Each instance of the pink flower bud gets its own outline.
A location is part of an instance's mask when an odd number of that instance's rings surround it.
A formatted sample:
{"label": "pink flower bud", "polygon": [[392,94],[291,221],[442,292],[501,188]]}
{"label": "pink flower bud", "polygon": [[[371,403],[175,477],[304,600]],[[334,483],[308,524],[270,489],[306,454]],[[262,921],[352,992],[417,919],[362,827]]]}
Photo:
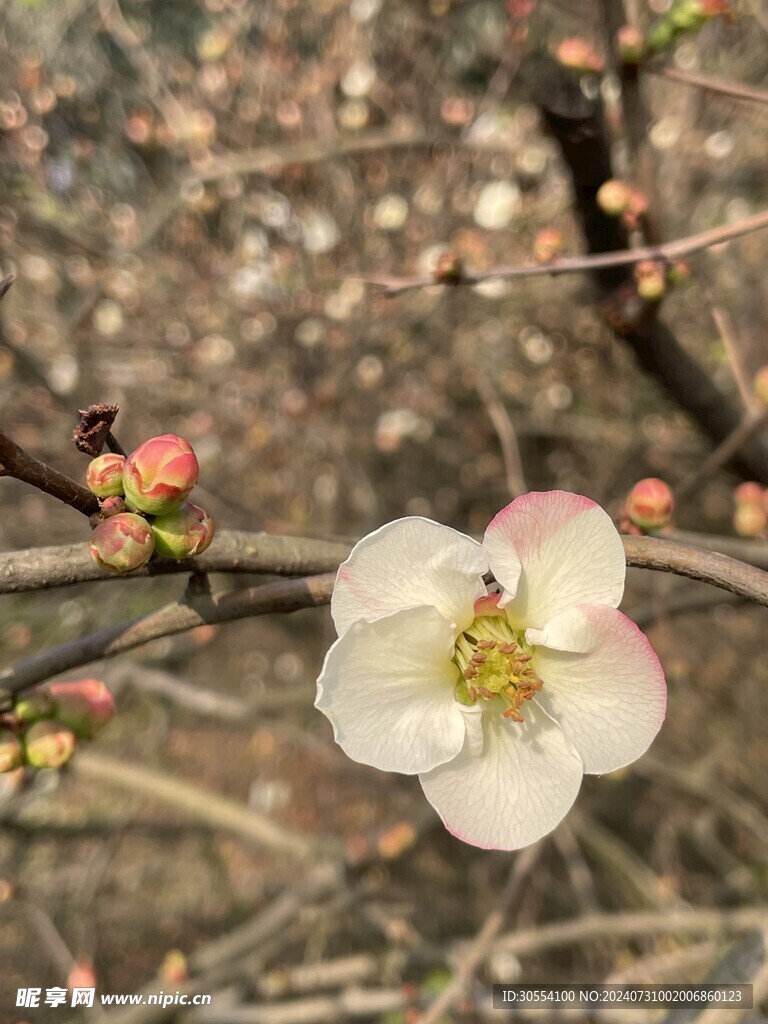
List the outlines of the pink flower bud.
{"label": "pink flower bud", "polygon": [[28,728],[24,737],[24,750],[26,763],[36,768],[60,768],[70,760],[76,750],[76,739],[72,731],[62,724],[52,720],[38,721]]}
{"label": "pink flower bud", "polygon": [[156,517],[151,524],[155,539],[155,550],[159,555],[175,559],[180,559],[200,554],[208,548],[214,536],[216,524],[202,508],[188,502],[175,511],[163,516]]}
{"label": "pink flower bud", "polygon": [[637,64],[643,59],[645,43],[644,37],[641,31],[633,26],[625,25],[618,30],[616,38],[618,51],[622,61],[626,64]]}
{"label": "pink flower bud", "polygon": [[100,514],[100,519],[105,519],[117,514],[126,512],[126,506],[122,497],[118,496],[112,496],[105,499],[101,502]]}
{"label": "pink flower bud", "polygon": [[737,505],[752,504],[761,505],[763,501],[763,487],[758,483],[753,481],[749,481],[741,484],[734,489],[734,500]]}
{"label": "pink flower bud", "polygon": [[683,259],[674,262],[667,270],[667,282],[671,285],[676,285],[684,283],[691,279],[692,273],[691,265],[687,260]]}
{"label": "pink flower bud", "polygon": [[115,700],[102,680],[90,679],[50,683],[47,688],[53,701],[55,719],[69,728],[78,739],[91,739],[102,730],[115,714]]}
{"label": "pink flower bud", "polygon": [[768,523],[768,516],[761,505],[752,503],[738,504],[733,517],[733,525],[738,534],[745,537],[757,537],[765,530]]}
{"label": "pink flower bud", "polygon": [[159,974],[167,984],[178,985],[187,981],[189,977],[187,958],[181,950],[177,949],[173,949],[168,951],[160,966]]}
{"label": "pink flower bud", "polygon": [[28,691],[15,702],[13,714],[16,719],[21,722],[30,723],[40,719],[50,717],[53,709],[53,703],[51,698],[42,687]]}
{"label": "pink flower bud", "polygon": [[80,988],[95,988],[97,985],[97,980],[93,965],[91,961],[87,959],[81,959],[75,961],[72,966],[67,977],[67,989]]}
{"label": "pink flower bud", "polygon": [[755,396],[762,405],[768,407],[768,364],[759,369],[755,375],[753,387]]}
{"label": "pink flower bud", "polygon": [[597,193],[597,201],[604,212],[611,216],[619,216],[628,208],[631,200],[631,189],[626,183],[617,179],[610,179],[602,184]]}
{"label": "pink flower bud", "polygon": [[127,458],[123,470],[123,481],[128,504],[139,511],[155,515],[163,515],[179,507],[197,482],[199,471],[198,461],[190,444],[185,440],[173,434],[167,434],[147,440]]}
{"label": "pink flower bud", "polygon": [[23,762],[23,747],[17,736],[12,731],[5,729],[0,729],[0,773],[4,773],[12,771],[19,767]]}
{"label": "pink flower bud", "polygon": [[670,488],[665,482],[657,478],[645,478],[634,485],[627,498],[626,513],[634,524],[645,530],[656,529],[666,525],[669,521],[674,508],[674,499]]}
{"label": "pink flower bud", "polygon": [[538,232],[534,241],[534,257],[537,263],[544,264],[548,264],[560,256],[563,250],[563,239],[561,233],[557,229],[551,228],[544,228]]}
{"label": "pink flower bud", "polygon": [[647,259],[638,263],[634,269],[634,273],[638,294],[645,300],[649,302],[658,302],[665,292],[665,271],[661,264]]}
{"label": "pink flower bud", "polygon": [[88,488],[98,497],[105,498],[123,494],[123,482],[122,477],[125,457],[115,453],[105,453],[92,460],[86,472],[86,480]]}
{"label": "pink flower bud", "polygon": [[581,38],[577,37],[572,37],[562,41],[555,50],[554,55],[556,60],[564,66],[577,71],[599,73],[604,70],[604,61],[591,45]]}
{"label": "pink flower bud", "polygon": [[131,513],[121,513],[107,519],[93,531],[90,541],[90,553],[98,565],[106,571],[116,573],[127,573],[147,563],[154,549],[154,537],[151,527],[141,516]]}

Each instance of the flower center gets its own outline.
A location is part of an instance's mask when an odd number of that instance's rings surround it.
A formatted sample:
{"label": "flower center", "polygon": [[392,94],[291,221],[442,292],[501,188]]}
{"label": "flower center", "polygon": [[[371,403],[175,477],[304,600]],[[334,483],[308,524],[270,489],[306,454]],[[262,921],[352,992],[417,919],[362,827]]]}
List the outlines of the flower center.
{"label": "flower center", "polygon": [[456,640],[453,660],[463,676],[456,687],[456,698],[461,704],[472,705],[479,701],[495,701],[505,718],[518,722],[523,722],[522,706],[540,690],[543,684],[530,665],[535,648],[525,640],[524,632],[513,629],[502,614],[486,614],[477,616],[469,627],[462,632]]}

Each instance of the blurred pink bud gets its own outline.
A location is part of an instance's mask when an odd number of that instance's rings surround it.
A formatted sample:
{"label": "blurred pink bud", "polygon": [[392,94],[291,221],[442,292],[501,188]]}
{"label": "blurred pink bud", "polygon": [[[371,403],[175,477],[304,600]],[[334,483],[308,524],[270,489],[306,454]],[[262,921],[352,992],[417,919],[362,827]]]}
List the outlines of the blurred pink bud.
{"label": "blurred pink bud", "polygon": [[618,51],[622,61],[626,64],[638,64],[642,59],[644,54],[645,40],[641,31],[633,26],[625,25],[618,30],[616,38]]}
{"label": "blurred pink bud", "polygon": [[66,726],[80,739],[91,739],[102,730],[115,714],[115,701],[107,686],[100,680],[88,678],[80,680],[50,683],[47,688],[54,703],[54,718]]}
{"label": "blurred pink bud", "polygon": [[154,549],[154,537],[151,527],[141,516],[131,513],[121,513],[107,519],[93,531],[90,541],[90,553],[98,565],[106,571],[116,573],[126,573],[142,566],[149,560]]}
{"label": "blurred pink bud", "polygon": [[159,974],[166,983],[176,985],[181,984],[188,980],[189,976],[187,958],[181,950],[177,949],[171,949],[165,956],[160,967]]}
{"label": "blurred pink bud", "polygon": [[78,988],[95,988],[97,985],[97,978],[91,961],[87,959],[81,959],[74,962],[67,977],[67,983],[66,987],[69,989]]}
{"label": "blurred pink bud", "polygon": [[123,494],[123,482],[122,477],[125,457],[115,453],[104,453],[91,461],[86,472],[86,480],[88,488],[98,497],[105,498]]}
{"label": "blurred pink bud", "polygon": [[23,748],[21,743],[16,734],[7,729],[0,729],[0,773],[4,773],[12,771],[19,767],[23,761]]}
{"label": "blurred pink bud", "polygon": [[649,302],[656,302],[663,296],[666,286],[665,271],[662,265],[654,261],[644,260],[635,265],[634,273],[638,294],[645,300]]}
{"label": "blurred pink bud", "polygon": [[435,280],[442,283],[458,283],[462,278],[464,271],[463,262],[459,254],[453,250],[447,249],[440,253],[437,260],[434,272]]}
{"label": "blurred pink bud", "polygon": [[560,64],[573,70],[588,72],[599,73],[604,70],[604,61],[589,43],[579,37],[572,37],[562,41],[556,48],[554,54],[555,58]]}
{"label": "blurred pink bud", "polygon": [[683,283],[689,280],[692,275],[691,264],[686,260],[682,259],[674,262],[667,270],[667,282],[671,285],[675,285]]}
{"label": "blurred pink bud", "polygon": [[733,525],[738,534],[745,537],[754,537],[760,535],[765,530],[768,523],[768,517],[765,510],[761,505],[752,503],[743,503],[736,506],[733,518]]}
{"label": "blurred pink bud", "polygon": [[544,228],[538,232],[534,241],[534,257],[537,263],[543,264],[547,264],[559,257],[562,253],[564,245],[562,235],[557,229],[551,228]]}
{"label": "blurred pink bud", "polygon": [[597,195],[597,201],[604,212],[611,216],[618,216],[628,209],[631,199],[631,189],[626,183],[617,179],[609,179],[600,186]]}
{"label": "blurred pink bud", "polygon": [[70,760],[76,750],[76,739],[72,731],[59,722],[51,720],[35,722],[26,731],[24,737],[24,751],[26,763],[37,768],[60,768]]}
{"label": "blurred pink bud", "polygon": [[733,494],[736,505],[751,504],[761,505],[763,501],[763,487],[757,482],[749,481],[741,484],[736,487]]}
{"label": "blurred pink bud", "polygon": [[626,512],[631,521],[637,526],[645,530],[656,529],[668,524],[674,509],[674,498],[671,490],[665,482],[657,478],[645,478],[634,485],[628,496],[626,506]]}
{"label": "blurred pink bud", "polygon": [[53,707],[52,699],[41,687],[25,692],[15,703],[13,712],[16,719],[22,722],[30,723],[43,718],[50,717]]}
{"label": "blurred pink bud", "polygon": [[760,403],[768,408],[768,364],[757,371],[754,380],[754,394]]}
{"label": "blurred pink bud", "polygon": [[215,531],[215,524],[211,517],[200,507],[188,502],[175,511],[155,518],[152,523],[155,540],[155,550],[159,555],[175,559],[180,559],[200,554],[207,549],[213,539]]}
{"label": "blurred pink bud", "polygon": [[199,471],[198,462],[190,443],[172,433],[150,439],[133,452],[126,460],[123,471],[123,480],[126,498],[130,507],[149,514],[162,515],[179,507],[197,482]]}

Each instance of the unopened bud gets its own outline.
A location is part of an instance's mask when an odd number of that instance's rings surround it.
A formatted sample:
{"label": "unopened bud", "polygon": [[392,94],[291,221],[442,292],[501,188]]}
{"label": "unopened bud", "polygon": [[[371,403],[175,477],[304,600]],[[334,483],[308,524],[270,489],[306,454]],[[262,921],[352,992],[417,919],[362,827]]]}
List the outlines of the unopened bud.
{"label": "unopened bud", "polygon": [[579,37],[572,37],[562,41],[556,48],[554,54],[556,60],[564,66],[573,70],[585,72],[599,73],[604,70],[604,60],[589,43]]}
{"label": "unopened bud", "polygon": [[626,514],[635,525],[645,530],[657,529],[669,523],[674,508],[674,498],[671,490],[665,482],[657,478],[645,478],[634,485],[628,496],[626,504]]}
{"label": "unopened bud", "polygon": [[98,456],[91,461],[86,472],[86,480],[88,488],[98,497],[105,498],[123,494],[123,481],[122,477],[125,457],[119,454],[109,452]]}
{"label": "unopened bud", "polygon": [[153,515],[163,515],[179,507],[185,500],[197,482],[199,471],[198,461],[190,444],[176,435],[167,434],[147,440],[126,459],[123,471],[123,480],[127,504],[136,510]]}
{"label": "unopened bud", "polygon": [[154,535],[147,521],[140,516],[132,513],[121,513],[107,519],[93,531],[90,541],[90,553],[98,565],[106,571],[114,573],[127,573],[146,564],[154,551]]}
{"label": "unopened bud", "polygon": [[768,407],[768,364],[757,371],[753,382],[754,393],[758,401],[763,405]]}
{"label": "unopened bud", "polygon": [[676,261],[668,267],[666,277],[668,284],[673,285],[678,285],[686,282],[692,277],[692,271],[690,263],[684,259]]}
{"label": "unopened bud", "polygon": [[597,201],[604,212],[611,216],[619,216],[628,209],[631,198],[631,189],[626,183],[617,179],[609,179],[602,184],[597,193]]}
{"label": "unopened bud", "polygon": [[200,507],[188,502],[175,511],[163,516],[156,517],[151,524],[155,539],[155,550],[159,555],[175,559],[181,559],[199,554],[207,549],[214,537],[215,525],[211,517]]}
{"label": "unopened bud", "polygon": [[438,257],[434,272],[434,277],[437,282],[449,284],[455,284],[461,281],[464,271],[463,263],[459,254],[452,250],[444,250]]}
{"label": "unopened bud", "polygon": [[761,505],[752,503],[744,503],[736,506],[733,518],[733,524],[736,531],[742,537],[756,537],[763,533],[768,522],[768,517],[765,510]]}
{"label": "unopened bud", "polygon": [[534,257],[536,262],[544,265],[552,262],[562,254],[564,245],[562,234],[557,229],[551,228],[544,228],[538,232],[534,241]]}
{"label": "unopened bud", "polygon": [[618,51],[623,64],[638,64],[642,59],[644,54],[645,40],[641,31],[633,26],[625,25],[618,30],[616,38]]}
{"label": "unopened bud", "polygon": [[50,717],[53,709],[53,703],[51,697],[41,688],[28,691],[15,702],[13,712],[16,719],[21,722],[30,723],[40,719]]}
{"label": "unopened bud", "polygon": [[675,28],[669,20],[664,18],[650,28],[647,38],[647,46],[649,50],[654,53],[665,49],[671,45],[675,37]]}
{"label": "unopened bud", "polygon": [[763,503],[764,491],[762,486],[758,482],[748,481],[737,486],[734,490],[734,500],[737,505],[751,504],[760,505]]}
{"label": "unopened bud", "polygon": [[189,976],[187,958],[181,950],[177,949],[171,949],[165,956],[160,967],[159,974],[166,983],[175,985],[182,984],[187,981]]}
{"label": "unopened bud", "polygon": [[0,729],[0,773],[4,773],[12,771],[19,767],[23,762],[23,748],[21,743],[15,733],[6,729]]}
{"label": "unopened bud", "polygon": [[126,506],[123,498],[119,496],[113,496],[105,499],[101,502],[99,517],[102,520],[118,514],[126,512]]}
{"label": "unopened bud", "polygon": [[74,962],[67,977],[67,989],[82,988],[95,988],[97,985],[97,980],[94,968],[92,962],[87,959],[81,959]]}
{"label": "unopened bud", "polygon": [[36,768],[61,768],[70,760],[76,750],[76,739],[72,731],[59,722],[48,720],[34,723],[26,731],[24,737],[24,754],[26,763]]}
{"label": "unopened bud", "polygon": [[658,302],[665,292],[665,273],[662,265],[650,260],[644,260],[635,265],[634,274],[638,293],[646,302]]}
{"label": "unopened bud", "polygon": [[78,739],[91,739],[100,732],[115,714],[115,701],[107,686],[100,680],[90,679],[50,683],[47,688],[53,701],[53,713],[56,720],[67,726]]}

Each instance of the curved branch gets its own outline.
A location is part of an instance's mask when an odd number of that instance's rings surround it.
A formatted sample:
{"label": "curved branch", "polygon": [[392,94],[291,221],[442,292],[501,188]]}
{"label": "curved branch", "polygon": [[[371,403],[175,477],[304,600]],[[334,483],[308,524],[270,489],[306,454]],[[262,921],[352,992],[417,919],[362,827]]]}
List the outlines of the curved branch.
{"label": "curved branch", "polygon": [[658,538],[623,536],[623,542],[628,566],[669,572],[708,583],[764,605],[768,605],[768,572],[713,551],[701,550],[676,541]]}
{"label": "curved branch", "polygon": [[284,613],[329,603],[336,575],[329,573],[301,579],[280,581],[248,589],[219,594],[188,596],[129,622],[123,622],[53,648],[0,672],[0,706],[14,694],[68,670],[102,659],[116,656],[155,639],[183,632],[204,624],[214,624],[263,614]]}
{"label": "curved branch", "polygon": [[146,566],[127,574],[110,574],[101,570],[90,557],[87,543],[35,548],[0,554],[0,594],[5,594],[48,589],[79,583],[141,578],[189,572],[208,573],[217,572],[277,575],[311,575],[335,570],[350,552],[351,543],[236,531],[220,531],[208,551],[193,558],[178,560],[154,558]]}
{"label": "curved branch", "polygon": [[0,475],[10,476],[32,485],[64,502],[83,514],[89,516],[99,511],[99,503],[95,495],[65,475],[41,462],[26,452],[8,436],[0,433]]}

